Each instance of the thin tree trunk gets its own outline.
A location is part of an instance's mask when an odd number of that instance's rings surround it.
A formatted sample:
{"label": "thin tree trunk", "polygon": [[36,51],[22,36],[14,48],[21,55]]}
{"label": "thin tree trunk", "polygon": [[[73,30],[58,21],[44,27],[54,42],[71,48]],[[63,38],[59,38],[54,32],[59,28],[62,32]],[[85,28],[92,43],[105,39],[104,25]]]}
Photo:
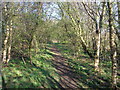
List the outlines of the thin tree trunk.
{"label": "thin tree trunk", "polygon": [[93,35],[92,40],[93,44],[92,45],[92,49],[94,50],[94,54],[93,52],[94,56],[96,54],[96,50],[97,50],[95,37]]}
{"label": "thin tree trunk", "polygon": [[37,53],[39,51],[37,39],[35,35],[34,34],[32,42],[32,47],[33,45],[35,49],[35,53]]}
{"label": "thin tree trunk", "polygon": [[[100,57],[100,50],[101,36],[102,22],[104,13],[105,9],[104,11],[105,3],[106,2],[103,2],[102,11],[101,10],[100,19],[98,15],[99,15],[99,11],[97,11],[96,19],[92,14],[91,16],[91,13],[87,10],[86,5],[87,4],[82,3],[87,13],[95,23],[96,27],[96,50],[97,48],[96,52],[94,65],[95,67],[95,71],[99,71],[99,67]],[[88,6],[87,5],[87,7],[88,7]]]}
{"label": "thin tree trunk", "polygon": [[[96,20],[96,40],[97,50],[95,58],[95,65],[94,63],[95,67],[95,71],[99,71],[100,55],[100,51],[101,41],[101,37],[102,23],[103,17],[105,10],[105,3],[104,1],[102,8],[102,10],[99,20],[98,24]],[[97,16],[97,18],[98,18],[98,17]]]}
{"label": "thin tree trunk", "polygon": [[1,33],[2,29],[2,2],[0,0],[0,89],[2,89],[2,31]]}
{"label": "thin tree trunk", "polygon": [[80,39],[80,43],[82,44],[83,50],[91,57],[89,58],[93,58],[95,57],[91,54],[93,53],[90,53],[87,47],[87,45],[82,36],[82,31],[81,26],[82,25],[78,24],[78,29],[77,27],[78,31],[77,29],[77,34]]}
{"label": "thin tree trunk", "polygon": [[[90,58],[94,58],[92,54],[92,52],[91,54],[87,48],[87,46],[82,36],[81,35],[82,30],[80,24],[77,24],[72,15],[71,16],[69,12],[68,11],[68,15],[69,15],[71,19],[73,24],[77,27],[77,29],[76,33],[80,39],[80,41],[82,45],[83,49],[90,57]],[[67,10],[69,11],[69,9]]]}
{"label": "thin tree trunk", "polygon": [[110,38],[109,36],[110,40],[110,45],[111,53],[112,67],[112,79],[111,77],[112,81],[112,88],[116,88],[117,86],[117,54],[116,50],[115,37],[115,32],[114,34],[115,31],[113,27],[113,22],[112,11],[112,7],[110,3],[108,1],[107,3],[109,14],[109,32],[110,36],[109,34]]}
{"label": "thin tree trunk", "polygon": [[12,38],[12,20],[10,23],[11,25],[10,25],[9,38],[9,44],[8,51],[8,55],[6,63],[8,63],[11,57],[11,50]]}
{"label": "thin tree trunk", "polygon": [[9,30],[10,32],[9,27],[9,21],[7,20],[9,16],[10,15],[6,12],[8,11],[7,5],[6,3],[4,7],[5,9],[4,8],[5,14],[6,19],[7,17],[6,21],[6,25],[5,30],[6,28],[5,33],[5,38],[3,42],[4,48],[3,46],[3,50],[2,59],[3,63],[6,63],[7,57],[7,45],[9,37]]}
{"label": "thin tree trunk", "polygon": [[6,31],[6,36],[4,42],[3,55],[2,60],[5,64],[6,63],[7,57],[7,46],[9,35],[9,26],[7,24]]}
{"label": "thin tree trunk", "polygon": [[116,34],[119,40],[120,40],[120,31],[119,33],[120,25],[120,2],[117,2],[118,12],[118,29],[116,29]]}
{"label": "thin tree trunk", "polygon": [[[120,41],[120,31],[119,33],[120,27],[120,2],[117,1],[118,13],[118,29],[116,29],[116,34],[118,38],[119,41],[118,42]],[[120,68],[120,45],[118,45],[117,54],[118,54],[117,59],[118,57],[118,65]]]}
{"label": "thin tree trunk", "polygon": [[29,52],[30,64],[32,64],[32,60],[31,57],[32,57],[31,54],[32,43],[31,45],[32,39],[29,44]]}
{"label": "thin tree trunk", "polygon": [[100,30],[99,28],[98,33],[96,33],[96,40],[97,50],[95,58],[95,65],[94,63],[95,67],[95,71],[99,71],[99,67],[100,57],[100,39],[101,33],[100,35]]}

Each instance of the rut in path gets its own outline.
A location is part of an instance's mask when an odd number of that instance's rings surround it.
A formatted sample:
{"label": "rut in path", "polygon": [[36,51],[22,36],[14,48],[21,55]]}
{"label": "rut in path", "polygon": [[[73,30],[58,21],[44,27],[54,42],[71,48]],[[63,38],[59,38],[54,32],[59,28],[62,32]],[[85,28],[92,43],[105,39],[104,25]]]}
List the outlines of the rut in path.
{"label": "rut in path", "polygon": [[50,48],[50,52],[51,51],[56,54],[53,55],[54,59],[53,60],[53,64],[57,71],[56,71],[60,76],[60,80],[59,84],[60,84],[62,88],[76,88],[80,87],[77,83],[77,81],[78,83],[77,78],[76,79],[73,71],[71,67],[70,69],[70,66],[64,61],[68,60],[62,56],[58,49],[54,46],[53,48]]}

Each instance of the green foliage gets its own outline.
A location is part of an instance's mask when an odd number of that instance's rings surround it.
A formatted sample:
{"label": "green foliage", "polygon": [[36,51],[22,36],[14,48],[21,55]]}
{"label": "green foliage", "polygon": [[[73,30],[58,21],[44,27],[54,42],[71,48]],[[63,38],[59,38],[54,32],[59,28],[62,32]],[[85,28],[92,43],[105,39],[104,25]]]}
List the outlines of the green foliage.
{"label": "green foliage", "polygon": [[101,63],[101,67],[100,74],[96,75],[94,71],[94,64],[93,60],[90,60],[90,59],[87,55],[82,52],[84,51],[78,52],[82,55],[79,57],[74,57],[68,52],[72,52],[70,51],[70,47],[69,49],[66,44],[62,44],[57,43],[53,44],[47,44],[47,48],[46,50],[42,49],[35,55],[34,53],[34,49],[32,49],[32,60],[33,64],[32,66],[29,62],[29,60],[25,60],[26,64],[21,60],[15,59],[11,60],[8,65],[8,67],[4,67],[3,70],[4,75],[6,83],[6,86],[10,88],[27,88],[29,87],[34,88],[38,87],[45,88],[59,88],[60,77],[52,63],[52,61],[50,61],[54,58],[53,56],[57,53],[54,53],[48,49],[50,48],[54,45],[59,49],[65,58],[67,58],[66,64],[67,62],[72,69],[72,71],[74,74],[73,78],[77,78],[78,82],[77,82],[80,87],[83,88],[106,88],[110,87],[111,83],[110,85],[111,79],[110,81],[111,73],[111,62],[109,61],[102,61]]}
{"label": "green foliage", "polygon": [[[113,25],[108,24],[110,18],[108,12],[109,10],[105,3],[105,13],[102,4],[104,3],[92,3],[90,4],[86,3],[68,3],[70,2],[64,3],[43,3],[39,2],[33,3],[34,2],[22,3],[24,2],[18,3],[11,3],[5,2],[7,3],[3,3],[2,14],[3,18],[2,19],[2,30],[3,34],[2,37],[3,41],[2,50],[3,59],[7,57],[10,62],[3,68],[3,72],[5,79],[6,83],[6,87],[15,88],[39,87],[48,88],[55,88],[59,87],[58,82],[60,83],[60,77],[57,73],[52,61],[54,59],[65,59],[65,63],[67,63],[73,70],[74,78],[78,78],[78,83],[80,87],[87,88],[91,87],[93,88],[110,87],[111,79],[112,75],[110,74],[115,72],[111,70],[112,64],[110,57],[112,55],[111,53],[112,45],[108,45],[113,41],[115,45],[113,45],[116,50],[117,48],[117,55],[119,55],[119,45],[120,47],[119,38],[119,30],[118,30],[120,26],[118,22],[119,20],[114,20],[119,19],[119,13],[116,13],[119,8],[117,7],[117,3],[111,3],[113,10],[114,11],[110,14],[113,19],[115,14],[115,18],[116,17],[113,21]],[[100,70],[97,76],[94,70],[95,66],[94,62],[89,56],[95,57],[99,57],[96,53],[97,49],[100,53]],[[54,46],[58,48],[60,52],[57,53],[50,50],[50,48],[54,48]],[[101,40],[98,39],[98,33],[100,29],[101,33]],[[97,45],[97,40],[101,41],[100,42],[100,51],[96,46],[99,46],[99,44]],[[111,26],[115,28],[113,31],[109,31]],[[118,70],[118,78],[120,78],[120,70]],[[116,32],[115,34],[112,35],[112,32]],[[112,36],[116,36],[112,40]],[[51,43],[53,42],[59,42],[57,43]],[[99,14],[101,14],[99,18]],[[119,57],[115,60],[119,59]],[[11,60],[9,60],[10,58],[11,56]],[[54,50],[57,51],[57,49]]]}
{"label": "green foliage", "polygon": [[[94,61],[92,60],[90,60],[89,56],[85,54],[84,53],[81,49],[80,52],[79,52],[81,56],[79,57],[74,57],[74,59],[72,55],[71,57],[69,53],[66,53],[70,48],[63,46],[65,45],[59,44],[55,44],[59,49],[64,56],[68,58],[68,61],[66,61],[73,70],[73,71],[75,74],[75,76],[79,76],[78,81],[80,82],[78,82],[81,87],[84,88],[107,88],[111,86],[111,67],[112,65],[110,61],[103,61],[101,62],[100,73],[97,75],[95,74],[94,69]],[[68,49],[65,49],[66,48]]]}
{"label": "green foliage", "polygon": [[52,56],[48,54],[36,54],[36,56],[35,54],[33,58],[32,56],[33,65],[31,65],[27,60],[26,62],[28,63],[24,64],[25,63],[21,60],[15,59],[16,60],[11,60],[8,65],[8,67],[4,67],[3,70],[4,75],[6,82],[6,87],[13,88],[25,88],[32,87],[30,88],[36,87],[53,88],[57,88],[57,83],[56,85],[55,81],[58,82],[59,80],[58,74],[55,72],[55,68],[52,66],[51,62]]}

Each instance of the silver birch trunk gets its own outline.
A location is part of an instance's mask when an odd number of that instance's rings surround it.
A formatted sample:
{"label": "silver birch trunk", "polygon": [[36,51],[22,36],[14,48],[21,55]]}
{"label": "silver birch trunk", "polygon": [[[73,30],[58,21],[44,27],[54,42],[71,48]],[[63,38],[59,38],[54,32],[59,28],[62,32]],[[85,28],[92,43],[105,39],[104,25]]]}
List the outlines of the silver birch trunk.
{"label": "silver birch trunk", "polygon": [[11,57],[11,50],[12,38],[12,20],[10,23],[10,27],[9,36],[9,40],[8,53],[8,57],[6,63],[8,63]]}
{"label": "silver birch trunk", "polygon": [[117,86],[117,54],[115,40],[115,29],[113,27],[113,22],[112,11],[112,7],[111,3],[107,2],[108,9],[109,15],[109,33],[110,45],[111,53],[112,67],[112,78],[111,76],[112,82],[112,88],[116,88]]}

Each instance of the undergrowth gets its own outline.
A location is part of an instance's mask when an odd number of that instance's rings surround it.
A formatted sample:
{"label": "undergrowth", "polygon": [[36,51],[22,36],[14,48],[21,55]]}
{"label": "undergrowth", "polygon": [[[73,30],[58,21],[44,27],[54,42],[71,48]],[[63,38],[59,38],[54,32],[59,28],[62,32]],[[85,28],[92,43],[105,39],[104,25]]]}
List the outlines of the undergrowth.
{"label": "undergrowth", "polygon": [[6,82],[4,83],[6,83],[6,87],[9,88],[56,88],[58,87],[57,82],[59,81],[59,77],[57,73],[56,74],[55,69],[52,65],[51,61],[50,61],[53,57],[51,55],[44,53],[40,54],[37,54],[32,57],[32,60],[33,64],[30,64],[28,61],[28,60],[23,61],[21,58],[21,60],[17,59],[12,59],[7,66],[3,67],[3,71],[2,71]]}
{"label": "undergrowth", "polygon": [[[67,62],[69,65],[73,70],[76,76],[79,76],[79,78],[77,78],[79,82],[79,85],[83,87],[81,88],[110,88],[111,86],[111,71],[112,73],[111,68],[112,64],[110,60],[109,61],[107,60],[108,61],[102,60],[100,63],[100,71],[96,76],[94,69],[94,60],[91,60],[88,55],[83,52],[83,50],[80,50],[79,55],[79,56],[75,57],[69,53],[73,51],[71,49],[66,43],[65,45],[57,43],[54,45],[61,51],[62,55],[66,58],[68,58],[68,61]],[[120,82],[118,82],[118,87],[120,87]],[[118,74],[118,78],[120,79],[120,77]],[[120,70],[119,71],[120,73]]]}

